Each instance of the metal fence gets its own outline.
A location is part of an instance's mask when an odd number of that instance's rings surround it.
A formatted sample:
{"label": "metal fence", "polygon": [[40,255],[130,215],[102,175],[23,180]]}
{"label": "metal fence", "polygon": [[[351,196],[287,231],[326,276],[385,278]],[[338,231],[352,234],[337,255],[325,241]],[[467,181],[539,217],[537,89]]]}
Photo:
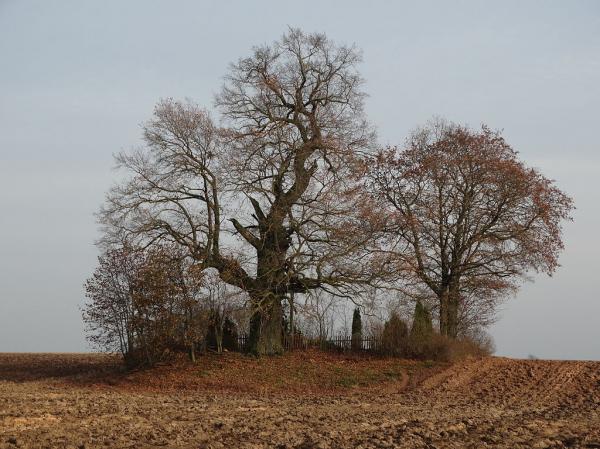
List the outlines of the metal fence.
{"label": "metal fence", "polygon": [[[283,339],[284,348],[289,351],[296,350],[318,349],[342,352],[358,351],[381,352],[383,348],[382,340],[374,337],[364,337],[357,339],[347,335],[341,335],[331,338],[326,339],[316,338],[311,338],[300,335],[289,336],[285,335]],[[244,351],[247,346],[249,340],[248,335],[240,335],[238,338],[238,346],[239,350]]]}

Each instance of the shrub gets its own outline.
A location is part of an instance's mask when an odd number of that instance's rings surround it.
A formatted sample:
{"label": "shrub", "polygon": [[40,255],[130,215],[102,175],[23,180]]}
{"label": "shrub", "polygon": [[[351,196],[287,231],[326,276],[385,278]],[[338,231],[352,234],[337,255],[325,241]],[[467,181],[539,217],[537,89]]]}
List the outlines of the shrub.
{"label": "shrub", "polygon": [[362,349],[362,322],[359,308],[357,307],[354,311],[353,316],[352,325],[351,346],[353,351],[357,351]]}
{"label": "shrub", "polygon": [[419,301],[416,303],[410,335],[411,339],[416,339],[425,340],[433,333],[433,329],[431,317],[429,310]]}
{"label": "shrub", "polygon": [[419,341],[417,346],[411,345],[407,352],[413,357],[418,359],[431,360],[450,362],[459,360],[470,357],[482,357],[492,355],[488,347],[482,346],[477,342],[467,337],[461,337],[456,339],[433,332],[426,340]]}
{"label": "shrub", "polygon": [[431,317],[429,310],[419,301],[416,304],[409,339],[409,345],[408,352],[411,357],[426,357],[427,353],[436,351],[433,347],[436,343],[433,338],[433,329]]}
{"label": "shrub", "polygon": [[496,350],[494,342],[492,337],[481,327],[475,327],[469,331],[466,335],[461,338],[461,340],[470,340],[477,346],[485,353],[489,355],[493,354]]}
{"label": "shrub", "polygon": [[454,361],[472,356],[479,357],[490,355],[494,352],[494,346],[491,337],[481,329],[459,337],[455,339],[450,337],[441,335],[433,330],[431,316],[429,311],[422,303],[417,302],[415,309],[412,325],[405,354],[410,357],[420,359],[442,361]]}
{"label": "shrub", "polygon": [[383,351],[387,354],[394,355],[404,355],[406,350],[408,333],[408,328],[406,324],[399,316],[396,312],[392,312],[389,319],[384,325],[382,336]]}

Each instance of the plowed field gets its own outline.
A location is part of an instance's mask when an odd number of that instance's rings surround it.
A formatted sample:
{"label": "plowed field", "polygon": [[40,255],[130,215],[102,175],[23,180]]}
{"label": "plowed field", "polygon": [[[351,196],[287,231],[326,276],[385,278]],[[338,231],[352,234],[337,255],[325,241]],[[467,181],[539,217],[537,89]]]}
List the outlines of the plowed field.
{"label": "plowed field", "polygon": [[24,354],[0,354],[0,448],[97,448],[101,447],[130,448],[179,447],[186,448],[393,448],[472,448],[491,447],[514,448],[600,448],[600,362],[517,360],[493,357],[446,364],[352,358],[314,353],[289,355],[260,361],[233,354],[200,358],[197,367],[184,364],[131,373],[120,372],[116,359],[100,355]]}

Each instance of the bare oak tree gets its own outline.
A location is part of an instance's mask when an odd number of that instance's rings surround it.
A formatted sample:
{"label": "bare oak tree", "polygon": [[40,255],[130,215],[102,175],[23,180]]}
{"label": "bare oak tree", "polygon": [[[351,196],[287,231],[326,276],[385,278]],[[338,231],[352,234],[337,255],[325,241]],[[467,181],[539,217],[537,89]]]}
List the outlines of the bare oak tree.
{"label": "bare oak tree", "polygon": [[[440,333],[456,338],[465,320],[490,319],[490,310],[485,307],[484,300],[493,306],[500,296],[516,288],[519,281],[531,271],[547,272],[550,276],[558,265],[558,256],[563,246],[561,238],[563,220],[570,219],[572,200],[539,172],[524,165],[500,134],[484,127],[479,131],[441,121],[437,121],[418,131],[409,140],[405,149],[389,148],[380,152],[377,158],[368,160],[368,187],[379,207],[372,207],[379,221],[384,220],[387,253],[396,261],[398,271],[408,289],[426,287],[438,299]],[[484,309],[486,317],[469,315],[474,310],[478,315]]]}
{"label": "bare oak tree", "polygon": [[304,293],[316,289],[327,289],[343,295],[355,285],[373,280],[373,265],[366,247],[370,236],[349,231],[360,218],[355,215],[357,197],[352,175],[357,155],[372,145],[373,134],[364,118],[361,79],[355,68],[361,56],[355,48],[335,45],[322,34],[308,35],[293,29],[272,45],[255,48],[252,55],[233,64],[216,102],[224,123],[222,129],[216,126],[206,111],[196,105],[164,100],[155,109],[154,117],[144,128],[145,146],[136,152],[117,155],[117,163],[133,174],[126,182],[112,189],[100,214],[108,243],[115,235],[147,246],[162,241],[173,242],[184,248],[202,269],[215,268],[223,281],[247,292],[253,308],[250,329],[250,349],[260,355],[282,352],[282,302],[291,292]]}

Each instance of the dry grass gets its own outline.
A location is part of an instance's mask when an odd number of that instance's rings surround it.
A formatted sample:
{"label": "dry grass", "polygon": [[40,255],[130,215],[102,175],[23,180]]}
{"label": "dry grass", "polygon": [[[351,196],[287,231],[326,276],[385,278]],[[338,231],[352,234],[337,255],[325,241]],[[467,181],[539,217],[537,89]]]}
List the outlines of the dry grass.
{"label": "dry grass", "polygon": [[316,394],[339,393],[349,390],[394,389],[415,386],[420,380],[445,367],[444,363],[375,357],[366,355],[347,355],[311,350],[306,351],[290,352],[280,356],[257,358],[237,353],[209,354],[199,357],[196,364],[192,364],[183,356],[150,369],[127,371],[121,366],[120,357],[100,354],[0,354],[0,379],[21,382],[40,380],[47,380],[75,385],[115,389],[126,391],[164,391],[187,390],[211,392],[231,392],[289,394]]}

